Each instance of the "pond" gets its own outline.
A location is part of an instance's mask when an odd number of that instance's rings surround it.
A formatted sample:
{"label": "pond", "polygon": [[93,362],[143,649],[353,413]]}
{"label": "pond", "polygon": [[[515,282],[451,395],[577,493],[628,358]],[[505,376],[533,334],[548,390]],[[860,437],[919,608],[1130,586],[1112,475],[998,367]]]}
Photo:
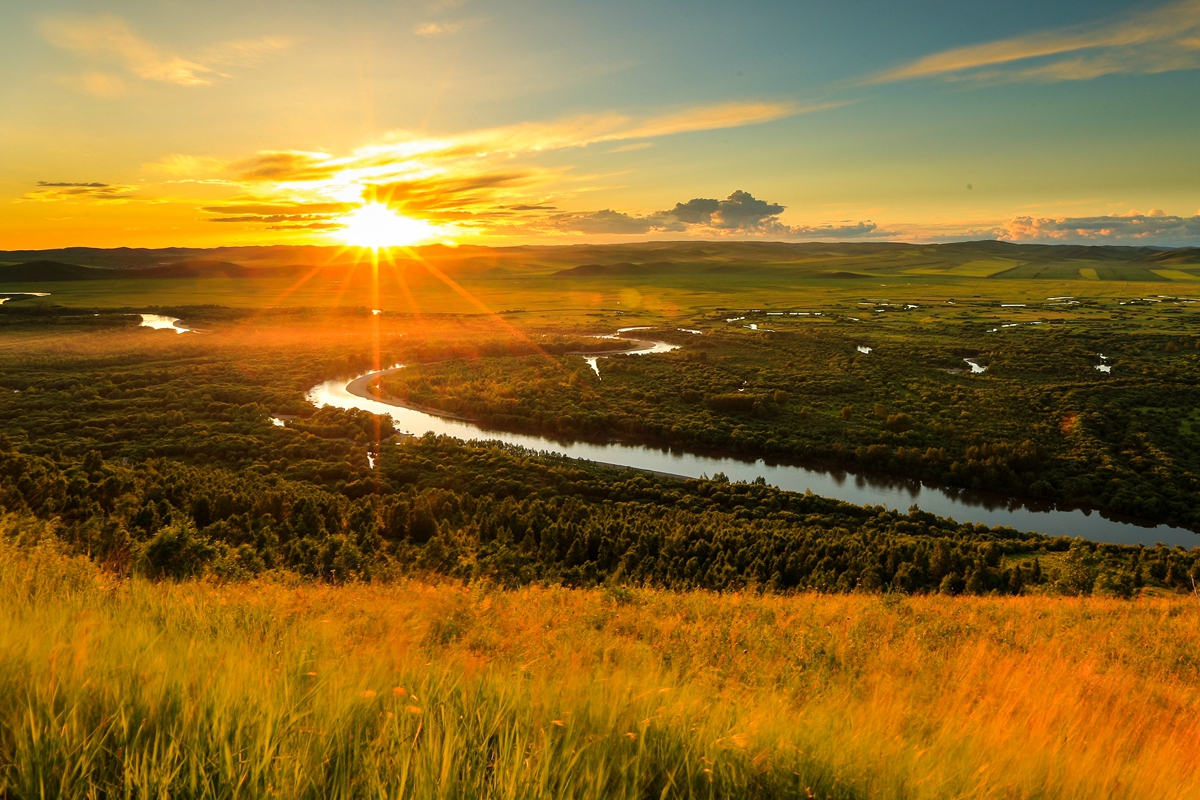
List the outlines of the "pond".
{"label": "pond", "polygon": [[171,317],[153,314],[139,314],[141,321],[140,326],[151,328],[157,330],[172,330],[178,334],[182,334],[188,332],[193,332],[187,326],[180,324],[178,318]]}
{"label": "pond", "polygon": [[972,358],[964,358],[963,361],[969,365],[972,374],[981,374],[987,371],[987,366],[981,365],[975,360]]}

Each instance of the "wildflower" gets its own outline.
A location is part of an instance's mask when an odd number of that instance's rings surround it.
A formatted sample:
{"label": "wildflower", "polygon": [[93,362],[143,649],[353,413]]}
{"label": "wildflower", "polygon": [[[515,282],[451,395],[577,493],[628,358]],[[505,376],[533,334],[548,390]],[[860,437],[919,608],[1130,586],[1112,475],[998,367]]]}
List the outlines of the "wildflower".
{"label": "wildflower", "polygon": [[422,714],[422,709],[416,706],[411,705],[406,707],[406,711],[411,714],[418,715]]}
{"label": "wildflower", "polygon": [[370,700],[376,697],[376,691],[368,689],[364,691],[362,695],[364,699]]}
{"label": "wildflower", "polygon": [[392,691],[393,695],[399,697],[406,697],[408,693],[406,689],[401,686],[396,686]]}

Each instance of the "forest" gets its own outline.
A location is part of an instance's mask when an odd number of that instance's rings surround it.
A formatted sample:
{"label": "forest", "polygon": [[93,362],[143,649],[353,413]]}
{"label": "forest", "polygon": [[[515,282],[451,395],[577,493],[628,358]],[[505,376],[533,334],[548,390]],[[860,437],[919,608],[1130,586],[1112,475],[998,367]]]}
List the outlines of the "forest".
{"label": "forest", "polygon": [[[723,479],[687,481],[625,471],[495,444],[469,444],[445,437],[399,437],[388,417],[311,406],[304,393],[321,379],[398,361],[412,364],[395,377],[508,367],[555,382],[524,394],[567,404],[580,395],[581,417],[602,388],[629,391],[631,410],[696,407],[696,428],[735,417],[738,435],[755,436],[755,423],[778,424],[786,412],[827,426],[831,408],[854,406],[831,388],[830,370],[848,370],[858,357],[828,334],[789,347],[787,338],[758,333],[690,336],[688,348],[651,357],[613,355],[601,361],[601,382],[578,356],[556,355],[614,343],[573,334],[498,335],[487,318],[383,319],[359,311],[317,315],[293,311],[251,313],[195,308],[188,320],[204,332],[185,336],[137,327],[138,317],[5,311],[0,394],[0,503],[6,512],[53,520],[59,539],[119,573],[178,578],[208,574],[231,580],[281,571],[337,582],[424,574],[510,586],[545,583],[573,586],[619,585],[718,590],[1011,594],[1038,591],[1130,597],[1147,587],[1188,592],[1200,573],[1200,549],[1121,547],[959,523],[922,512],[867,508]],[[888,416],[859,414],[860,436],[909,437],[927,422],[893,397]],[[740,396],[731,381],[755,377],[750,396],[770,413],[721,406],[721,395]],[[808,381],[776,388],[767,359],[786,357]],[[1020,464],[987,443],[965,447],[988,456],[964,463]],[[894,431],[886,417],[905,413],[917,420],[908,430]],[[707,381],[732,389],[685,399]],[[986,421],[979,403],[957,388],[961,402]],[[655,374],[680,394],[650,390]],[[1049,444],[1042,435],[1033,455],[1045,459]],[[921,440],[899,438],[905,447],[918,452]],[[445,404],[440,396],[416,395],[421,402]],[[964,413],[948,403],[955,428]],[[650,426],[665,418],[645,413]]]}
{"label": "forest", "polygon": [[852,323],[805,323],[760,313],[744,317],[777,330],[753,330],[717,317],[691,323],[706,329],[701,336],[664,328],[627,334],[676,342],[682,348],[650,358],[631,356],[599,360],[597,376],[581,359],[544,354],[417,363],[383,377],[382,389],[395,399],[475,419],[499,429],[539,432],[562,438],[622,439],[704,451],[774,458],[924,480],[966,490],[986,490],[1056,503],[1097,508],[1136,518],[1197,526],[1200,516],[1200,330],[1180,324],[1177,333],[1144,331],[1110,320],[1009,328],[942,322],[863,326]]}

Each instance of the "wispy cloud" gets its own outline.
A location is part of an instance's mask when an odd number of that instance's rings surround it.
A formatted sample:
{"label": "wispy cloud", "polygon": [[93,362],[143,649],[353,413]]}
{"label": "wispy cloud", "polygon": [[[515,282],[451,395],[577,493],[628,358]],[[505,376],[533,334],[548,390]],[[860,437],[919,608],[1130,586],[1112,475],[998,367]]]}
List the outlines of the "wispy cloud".
{"label": "wispy cloud", "polygon": [[648,142],[637,142],[630,144],[619,146],[608,151],[611,154],[616,154],[635,151],[652,147],[654,143]]}
{"label": "wispy cloud", "polygon": [[96,182],[61,182],[39,181],[38,190],[25,194],[21,200],[45,202],[69,200],[128,201],[137,192],[137,187],[125,185]]}
{"label": "wispy cloud", "polygon": [[[373,198],[384,200],[407,213],[436,223],[484,233],[498,223],[530,222],[535,217],[552,228],[575,223],[575,218],[559,212],[558,223],[552,223],[545,207],[551,198],[572,196],[588,190],[601,176],[579,176],[568,167],[547,167],[536,162],[537,154],[597,144],[756,124],[822,108],[785,102],[746,102],[682,109],[665,114],[641,117],[612,112],[582,116],[546,123],[528,123],[438,137],[397,133],[343,155],[314,151],[262,151],[246,158],[224,162],[176,154],[151,169],[171,176],[173,180],[225,183],[243,190],[233,203],[205,205],[209,219],[307,227],[345,212],[350,204]],[[715,229],[733,217],[723,211],[709,221]],[[598,226],[618,224],[602,215],[595,221]],[[631,222],[628,227],[644,226],[642,222]]]}
{"label": "wispy cloud", "polygon": [[876,84],[937,77],[952,80],[971,79],[985,81],[1015,80],[1036,81],[1086,80],[1109,74],[1146,74],[1200,68],[1200,0],[1180,0],[1156,9],[1102,22],[1048,31],[953,49],[928,56],[873,76],[866,82]]}
{"label": "wispy cloud", "polygon": [[59,48],[82,54],[119,62],[131,73],[143,79],[167,82],[185,86],[207,85],[218,74],[216,70],[203,64],[164,52],[133,32],[126,22],[116,17],[104,16],[89,18],[55,18],[42,21],[41,30],[47,41]]}
{"label": "wispy cloud", "polygon": [[207,61],[225,66],[253,67],[272,55],[288,49],[296,44],[296,40],[288,37],[272,36],[265,36],[261,38],[232,40],[218,43],[207,48],[203,57]]}
{"label": "wispy cloud", "polygon": [[434,38],[458,33],[466,27],[468,23],[465,21],[443,21],[441,22],[427,22],[419,24],[413,31],[416,35],[428,38]]}
{"label": "wispy cloud", "polygon": [[[219,67],[253,65],[266,56],[291,46],[292,40],[278,37],[222,42],[209,47],[204,54],[194,59],[171,53],[136,34],[125,21],[118,17],[107,15],[94,17],[57,17],[44,19],[40,26],[43,37],[55,47],[88,57],[121,65],[128,73],[141,79],[191,87],[211,85],[217,78],[228,77]],[[113,96],[121,92],[112,90],[119,78],[102,73],[86,73],[83,88],[98,96]],[[104,76],[104,81],[98,81],[97,75]]]}

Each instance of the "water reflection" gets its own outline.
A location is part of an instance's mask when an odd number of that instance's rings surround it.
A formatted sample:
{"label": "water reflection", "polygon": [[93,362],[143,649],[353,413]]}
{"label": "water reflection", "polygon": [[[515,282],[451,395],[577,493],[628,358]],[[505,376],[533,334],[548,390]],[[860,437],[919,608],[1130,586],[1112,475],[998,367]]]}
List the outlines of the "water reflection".
{"label": "water reflection", "polygon": [[450,419],[373,399],[377,380],[385,371],[332,380],[314,386],[306,398],[315,405],[362,410],[392,417],[398,430],[418,435],[429,432],[470,441],[496,441],[540,452],[553,453],[600,463],[688,478],[699,478],[722,473],[732,481],[752,482],[761,476],[768,484],[790,491],[813,493],[864,506],[880,505],[904,511],[919,497],[922,510],[964,522],[1013,528],[1059,536],[1079,536],[1096,541],[1127,544],[1162,542],[1169,545],[1200,546],[1200,536],[1187,530],[1164,525],[1151,526],[1071,509],[929,485],[915,480],[899,480],[838,470],[813,469],[796,465],[683,452],[645,446],[614,443],[564,442],[540,436],[491,430],[472,422]]}
{"label": "water reflection", "polygon": [[141,320],[140,326],[151,328],[157,330],[172,330],[178,334],[182,334],[188,332],[193,332],[187,326],[180,324],[178,318],[171,317],[153,314],[140,314]]}
{"label": "water reflection", "polygon": [[46,297],[51,295],[47,292],[0,292],[0,305],[10,300],[17,300],[26,297]]}

